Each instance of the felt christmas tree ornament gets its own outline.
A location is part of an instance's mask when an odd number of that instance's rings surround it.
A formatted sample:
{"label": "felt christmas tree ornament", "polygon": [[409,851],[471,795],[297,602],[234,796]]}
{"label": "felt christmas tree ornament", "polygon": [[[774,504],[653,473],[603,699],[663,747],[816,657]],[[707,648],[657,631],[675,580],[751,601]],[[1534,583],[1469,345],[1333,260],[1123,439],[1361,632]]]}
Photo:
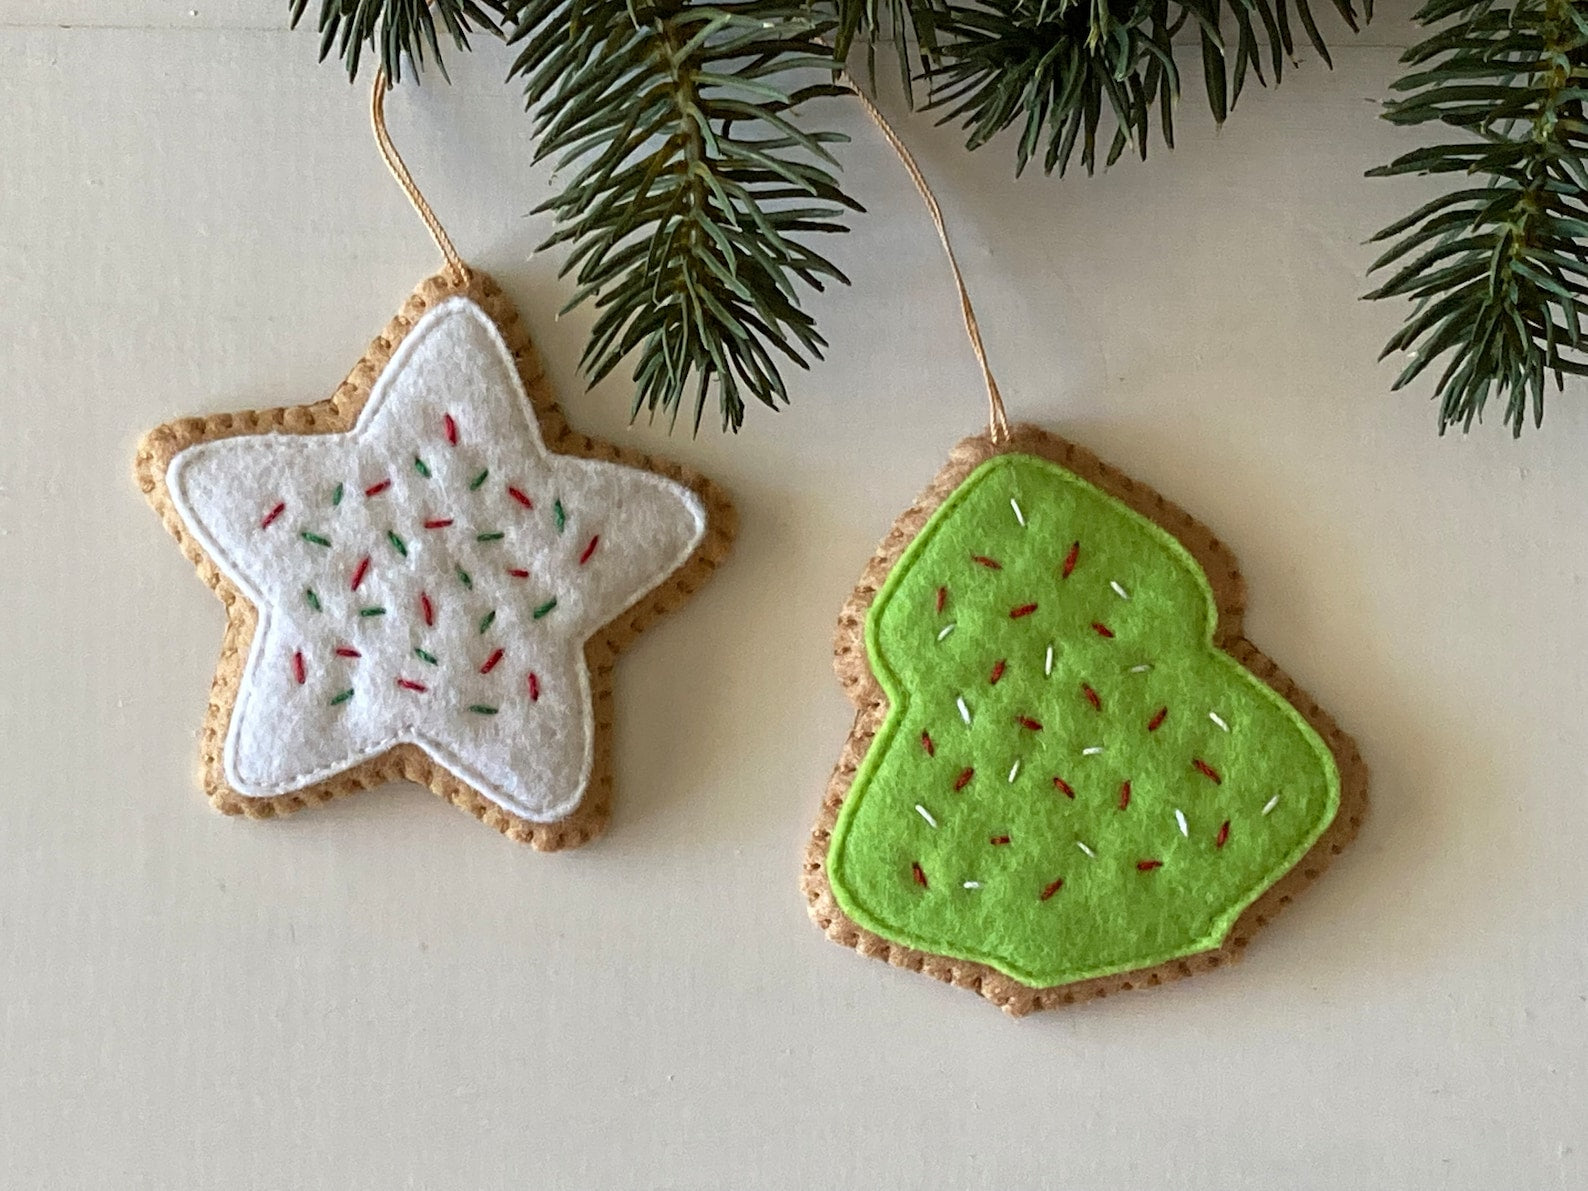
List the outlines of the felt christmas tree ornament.
{"label": "felt christmas tree ornament", "polygon": [[813,917],[835,941],[976,991],[1015,1014],[1161,983],[1238,958],[1253,933],[1326,867],[1355,834],[1365,808],[1366,771],[1349,736],[1240,632],[1243,584],[1228,549],[1188,514],[1071,442],[1022,425],[1000,442],[985,434],[959,443],[945,468],[885,539],[839,619],[835,667],[858,712],[809,845],[803,882]]}
{"label": "felt christmas tree ornament", "polygon": [[[1187,976],[1238,958],[1253,933],[1323,871],[1356,832],[1365,809],[1366,771],[1350,737],[1241,633],[1243,585],[1229,550],[1183,510],[1076,445],[1033,426],[1010,427],[951,248],[949,254],[969,334],[988,384],[989,432],[961,442],[928,490],[892,527],[839,619],[835,670],[858,711],[808,846],[803,882],[813,920],[840,944],[973,990],[1015,1015]],[[903,146],[863,95],[862,99],[914,176],[948,248],[937,204]]]}
{"label": "felt christmas tree ornament", "polygon": [[227,626],[202,737],[202,783],[218,810],[264,819],[399,777],[418,782],[511,837],[547,851],[580,845],[600,833],[610,815],[612,679],[617,653],[657,616],[682,602],[726,553],[732,534],[732,508],[713,483],[686,468],[580,435],[568,426],[524,327],[500,287],[459,259],[385,137],[381,78],[375,91],[375,127],[387,159],[435,234],[450,265],[419,286],[330,399],[309,405],[178,420],[152,431],[138,448],[135,469],[139,486],[228,611]]}

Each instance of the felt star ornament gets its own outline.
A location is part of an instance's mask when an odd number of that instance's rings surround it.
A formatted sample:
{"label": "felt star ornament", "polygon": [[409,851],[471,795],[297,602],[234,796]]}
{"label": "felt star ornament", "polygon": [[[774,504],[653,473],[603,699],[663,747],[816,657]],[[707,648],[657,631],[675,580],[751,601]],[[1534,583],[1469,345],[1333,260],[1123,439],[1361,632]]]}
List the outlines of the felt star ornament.
{"label": "felt star ornament", "polygon": [[329,403],[167,425],[148,435],[137,457],[140,485],[231,612],[204,744],[204,785],[221,810],[264,817],[400,776],[419,781],[511,836],[547,850],[584,843],[604,826],[611,780],[606,747],[613,656],[648,621],[694,587],[727,548],[731,512],[719,492],[701,476],[570,433],[552,399],[527,339],[498,288],[477,273],[463,286],[440,276],[425,282]]}

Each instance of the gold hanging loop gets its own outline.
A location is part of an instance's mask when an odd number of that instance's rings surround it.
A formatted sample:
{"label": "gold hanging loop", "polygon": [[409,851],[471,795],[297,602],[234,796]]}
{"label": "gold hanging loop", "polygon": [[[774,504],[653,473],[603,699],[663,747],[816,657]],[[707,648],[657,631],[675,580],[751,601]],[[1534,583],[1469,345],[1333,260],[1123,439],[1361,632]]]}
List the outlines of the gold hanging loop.
{"label": "gold hanging loop", "polygon": [[945,253],[959,298],[964,324],[973,352],[982,371],[988,401],[990,438],[996,444],[1006,443],[1009,437],[1009,426],[1003,400],[989,363],[972,303],[950,239],[940,205],[911,153],[875,104],[847,71],[840,71],[840,79],[856,96],[862,106],[902,162],[927,207]]}
{"label": "gold hanging loop", "polygon": [[450,269],[461,284],[468,280],[469,271],[437,217],[413,179],[390,137],[385,120],[384,103],[388,82],[386,71],[383,67],[377,70],[371,96],[370,111],[371,124],[380,153],[387,167],[425,224]]}

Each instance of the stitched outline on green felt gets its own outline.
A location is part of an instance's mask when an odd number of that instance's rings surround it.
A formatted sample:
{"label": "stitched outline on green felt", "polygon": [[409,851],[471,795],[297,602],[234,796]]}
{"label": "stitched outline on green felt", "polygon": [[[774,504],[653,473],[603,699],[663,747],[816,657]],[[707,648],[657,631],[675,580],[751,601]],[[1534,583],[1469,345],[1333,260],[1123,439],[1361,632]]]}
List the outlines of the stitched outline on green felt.
{"label": "stitched outline on green felt", "polygon": [[[1183,545],[1165,530],[1057,464],[1030,455],[1005,454],[982,463],[946,499],[898,559],[875,598],[865,620],[864,640],[870,665],[888,698],[888,712],[858,769],[834,828],[827,859],[829,883],[840,908],[857,924],[885,938],[927,952],[984,963],[1031,987],[1049,986],[1153,966],[1218,946],[1243,911],[1301,859],[1338,813],[1340,794],[1339,775],[1332,753],[1296,709],[1212,642],[1219,611],[1204,572]],[[1276,804],[1264,791],[1262,805],[1247,807],[1251,823],[1242,820],[1233,844],[1253,849],[1229,873],[1253,872],[1234,887],[1220,890],[1215,900],[1204,887],[1202,903],[1195,902],[1198,886],[1183,884],[1185,871],[1195,875],[1198,854],[1188,849],[1223,849],[1231,833],[1227,818],[1213,843],[1214,825],[1196,811],[1193,793],[1180,798],[1157,789],[1162,783],[1148,782],[1133,791],[1128,777],[1115,805],[1122,814],[1128,804],[1138,815],[1157,814],[1172,840],[1176,832],[1186,840],[1179,870],[1165,867],[1155,856],[1110,856],[1103,859],[1142,881],[1163,880],[1162,893],[1133,894],[1137,902],[1180,897],[1161,925],[1143,920],[1127,924],[1115,953],[1105,956],[1103,947],[1093,946],[1089,962],[1083,948],[1072,961],[1056,958],[1066,934],[1064,878],[1031,890],[1031,900],[1054,906],[1050,935],[1025,935],[1009,943],[999,932],[1026,928],[988,920],[1000,897],[1011,897],[1011,893],[992,894],[996,882],[980,880],[981,872],[941,875],[928,891],[926,874],[903,844],[889,858],[888,881],[896,880],[913,895],[960,898],[927,916],[937,924],[927,929],[891,917],[885,906],[874,907],[857,887],[866,880],[852,880],[847,863],[869,793],[894,804],[893,809],[907,815],[909,822],[889,820],[885,842],[908,837],[910,832],[938,832],[939,820],[965,814],[966,797],[978,797],[978,782],[996,782],[999,788],[1047,780],[1041,764],[1051,756],[1051,750],[1035,763],[1024,763],[1018,754],[1013,767],[1001,762],[996,772],[976,773],[974,767],[961,768],[959,763],[942,758],[952,785],[927,789],[926,796],[915,798],[916,790],[882,789],[890,759],[916,747],[914,733],[900,735],[904,726],[919,727],[907,682],[885,656],[880,637],[890,607],[914,569],[961,508],[984,486],[1002,477],[1011,490],[992,505],[1018,522],[1019,531],[1037,534],[1029,545],[1052,559],[1055,583],[1067,581],[1076,561],[1074,548],[1060,561],[1071,541],[1062,531],[1045,524],[1053,520],[1040,495],[1025,509],[1017,499],[1024,476],[1035,489],[1052,491],[1054,484],[1076,518],[1089,514],[1113,525],[1124,549],[1138,548],[1145,561],[1132,578],[1131,586],[1140,586],[1144,572],[1155,566],[1162,576],[1166,562],[1189,584],[1180,597],[1201,600],[1201,633],[1198,641],[1193,615],[1186,624],[1170,626],[1168,644],[1184,650],[1175,654],[1168,680],[1192,680],[1193,691],[1204,685],[1216,695],[1226,691],[1247,719],[1287,724],[1296,736],[1272,745],[1260,740],[1246,755],[1256,755],[1251,771],[1264,778],[1272,765],[1290,762],[1286,750],[1294,752],[1301,796],[1271,820],[1267,819]],[[1093,905],[1107,888],[1102,882],[1124,880],[1116,875],[1090,877],[1094,870],[1076,869],[1075,865],[1099,863],[1094,849],[1078,835],[1067,836],[1064,830],[1051,830],[1035,844],[1055,854],[1080,857],[1060,865],[1092,882],[1091,902],[1079,902],[1084,907]],[[1067,822],[1064,815],[1101,822],[1106,814],[1096,803],[1103,795],[1095,787],[1082,795],[1094,801],[1084,813],[1066,809],[1090,804],[1074,802],[1075,792],[1066,779],[1056,775],[1051,779],[1058,794],[1030,792],[1030,799],[1058,798],[1057,811],[1041,810],[1048,824]],[[1055,720],[1079,714],[1069,710],[1050,716],[1051,708],[1013,717],[1016,723],[1030,729],[1029,736],[1040,737],[1046,720],[1048,735],[1072,744],[1077,736]],[[1011,841],[1008,834],[995,820],[986,820],[988,840],[998,858],[987,862],[995,877],[1004,858],[1027,846],[1030,832]],[[941,719],[944,741],[934,742],[925,730],[920,738],[927,754],[933,757],[944,744],[952,745],[946,734],[971,730],[972,708],[960,699],[957,718],[951,711]],[[1246,833],[1252,823],[1265,826],[1282,822],[1288,825],[1273,832],[1295,842],[1270,858],[1260,843],[1248,845]],[[1144,591],[1128,590],[1113,577],[1094,574],[1089,579],[1099,591],[1111,589],[1118,608],[1128,609]],[[1198,756],[1186,758],[1195,768],[1188,782],[1208,781],[1208,789],[1222,787],[1225,776]],[[963,624],[958,638],[949,638],[958,622],[951,609],[942,629],[933,634],[939,647],[947,640],[963,641],[966,630],[974,638],[975,627]],[[1164,939],[1148,949],[1132,949],[1131,931],[1159,927]],[[1178,709],[1208,716],[1223,740],[1231,735],[1231,726],[1216,707]],[[997,559],[972,555],[975,573],[998,579],[1003,569]],[[1170,939],[1177,915],[1201,914],[1198,930]],[[1010,608],[1007,616],[1023,625],[1036,621],[1035,609],[1022,605]],[[1114,632],[1098,621],[1091,625],[1103,649],[1114,646]],[[859,863],[870,867],[854,875],[874,880],[880,870],[863,856]],[[1121,631],[1120,661],[1129,661],[1130,633]],[[1099,713],[1100,696],[1090,685],[1083,684],[1084,695]],[[859,830],[872,836],[864,845],[875,848],[877,826],[871,822]],[[1004,677],[1002,657],[989,675],[993,687]],[[1076,930],[1090,932],[1086,937],[1095,945],[1099,936],[1096,924],[1086,924]],[[1232,713],[1227,699],[1225,709],[1239,731],[1243,714]],[[1074,601],[1069,595],[1058,601],[1062,611],[1069,611]],[[939,588],[936,612],[942,617],[945,592]],[[1058,689],[1042,697],[1062,700],[1069,692]],[[947,846],[964,851],[963,824],[960,837]],[[1197,840],[1193,841],[1186,811],[1197,824]],[[1032,950],[1045,950],[1046,958],[1038,962],[1031,959]],[[1158,622],[1149,622],[1146,634],[1159,633]],[[1225,788],[1215,792],[1227,802],[1232,790]],[[1072,646],[1061,639],[1061,655],[1068,655]],[[1182,736],[1191,730],[1170,719]],[[1085,571],[1088,556],[1083,554],[1078,576]],[[1147,729],[1155,732],[1163,721],[1161,717]],[[1009,495],[1013,509],[1004,508],[1003,497]],[[1005,797],[1005,791],[994,789],[994,797]],[[993,944],[985,942],[990,936],[1000,936]],[[1080,850],[1066,853],[1073,843]],[[1032,665],[1029,655],[1021,664]],[[1027,913],[1026,924],[1036,921]],[[1052,654],[1047,668],[1053,672]],[[1269,752],[1280,758],[1270,762]]]}

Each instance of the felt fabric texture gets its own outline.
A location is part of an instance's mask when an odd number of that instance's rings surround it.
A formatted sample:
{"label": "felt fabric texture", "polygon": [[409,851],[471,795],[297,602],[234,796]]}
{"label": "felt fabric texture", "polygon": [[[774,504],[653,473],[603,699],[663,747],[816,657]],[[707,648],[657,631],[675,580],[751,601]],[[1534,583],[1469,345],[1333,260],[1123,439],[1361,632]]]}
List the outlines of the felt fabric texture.
{"label": "felt fabric texture", "polygon": [[911,949],[982,963],[1031,988],[1044,988],[1147,968],[1218,947],[1249,905],[1296,864],[1334,820],[1341,803],[1341,775],[1331,748],[1292,706],[1214,643],[1220,609],[1201,566],[1172,534],[1066,469],[1030,454],[1011,453],[984,461],[950,493],[900,556],[870,606],[864,629],[869,665],[888,701],[887,716],[858,767],[831,834],[824,874],[837,905],[856,926]]}
{"label": "felt fabric texture", "polygon": [[192,536],[260,613],[223,746],[226,779],[245,797],[268,797],[303,789],[402,744],[413,744],[501,809],[532,822],[558,821],[579,804],[590,782],[594,750],[586,641],[688,560],[707,531],[706,506],[691,488],[652,471],[547,451],[515,360],[491,318],[468,296],[452,296],[430,308],[392,354],[351,429],[334,435],[264,434],[204,441],[175,453],[164,477],[172,503]]}

